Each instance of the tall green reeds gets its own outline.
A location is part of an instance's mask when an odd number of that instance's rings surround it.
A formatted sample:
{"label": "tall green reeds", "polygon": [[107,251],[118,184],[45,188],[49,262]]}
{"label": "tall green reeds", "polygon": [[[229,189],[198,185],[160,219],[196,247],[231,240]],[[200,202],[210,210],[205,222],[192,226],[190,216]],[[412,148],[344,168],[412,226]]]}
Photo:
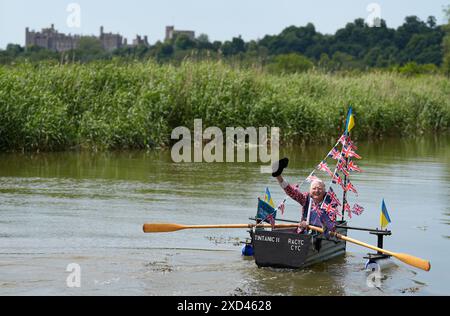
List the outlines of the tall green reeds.
{"label": "tall green reeds", "polygon": [[281,128],[283,142],[324,142],[336,137],[342,131],[348,106],[352,105],[355,111],[357,123],[354,133],[357,138],[414,135],[429,132],[448,132],[450,119],[450,81],[443,76],[435,75],[408,77],[392,73],[373,73],[354,75],[330,75],[313,72],[291,75],[271,75],[256,69],[235,69],[218,62],[186,62],[177,67],[149,62],[121,63],[116,61],[83,64],[56,65],[48,64],[22,64],[14,66],[0,67],[0,150],[35,150],[48,151],[74,148],[107,149],[150,148],[160,145],[169,145],[172,128],[185,125],[192,130],[194,118],[202,118],[204,128],[211,126],[219,127],[276,126]]}

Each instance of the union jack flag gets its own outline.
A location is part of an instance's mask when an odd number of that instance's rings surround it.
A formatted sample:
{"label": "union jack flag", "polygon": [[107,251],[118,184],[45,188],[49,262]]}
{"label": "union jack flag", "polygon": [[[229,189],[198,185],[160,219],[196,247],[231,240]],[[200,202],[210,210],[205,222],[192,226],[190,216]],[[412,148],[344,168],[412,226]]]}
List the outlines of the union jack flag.
{"label": "union jack flag", "polygon": [[326,204],[324,203],[322,206],[322,207],[329,216],[333,214],[335,214],[335,207],[332,203]]}
{"label": "union jack flag", "polygon": [[331,177],[332,175],[332,173],[327,164],[325,161],[322,161],[317,167],[318,170],[321,170],[327,172]]}
{"label": "union jack flag", "polygon": [[352,211],[352,213],[358,216],[362,214],[364,210],[364,207],[361,206],[357,204],[354,204]]}
{"label": "union jack flag", "polygon": [[332,202],[340,206],[342,205],[336,195],[333,189],[330,187],[328,192],[328,196],[330,197]]}
{"label": "union jack flag", "polygon": [[350,181],[347,184],[346,189],[344,190],[349,191],[350,191],[350,190],[356,194],[358,194],[357,190],[356,189]]}
{"label": "union jack flag", "polygon": [[266,221],[268,221],[272,226],[272,230],[275,226],[275,220],[272,214],[270,214],[266,217]]}
{"label": "union jack flag", "polygon": [[352,162],[354,161],[349,161],[348,165],[348,169],[349,171],[353,171],[362,172],[362,171],[357,165]]}
{"label": "union jack flag", "polygon": [[336,171],[332,178],[332,182],[335,184],[339,184],[345,191],[345,189],[342,179],[339,175],[337,171]]}
{"label": "union jack flag", "polygon": [[341,157],[341,152],[335,147],[334,147],[329,154],[328,157],[331,157],[332,159],[339,160]]}
{"label": "union jack flag", "polygon": [[347,158],[348,158],[350,153],[353,150],[350,147],[344,146],[342,150],[342,155]]}
{"label": "union jack flag", "polygon": [[328,215],[328,216],[332,222],[335,222],[337,218],[337,216],[335,212],[330,212]]}
{"label": "union jack flag", "polygon": [[344,175],[349,176],[349,174],[345,167],[345,161],[340,162],[338,163],[336,168],[344,174]]}
{"label": "union jack flag", "polygon": [[346,158],[345,160],[343,156],[337,161],[345,167],[347,166]]}
{"label": "union jack flag", "polygon": [[280,210],[282,215],[284,215],[285,208],[285,204],[286,200],[286,199],[282,201],[284,202],[280,202],[282,203],[276,208],[279,210]]}
{"label": "union jack flag", "polygon": [[313,206],[312,209],[313,212],[316,212],[319,217],[322,215],[322,211],[320,205],[315,205],[317,206]]}
{"label": "union jack flag", "polygon": [[340,143],[344,146],[346,145],[348,138],[346,135],[342,135],[339,140]]}
{"label": "union jack flag", "polygon": [[351,147],[345,147],[344,146],[343,151],[342,151],[346,158],[353,157],[358,159],[362,159],[362,157],[357,154]]}
{"label": "union jack flag", "polygon": [[352,214],[350,206],[347,202],[344,207],[343,213],[344,211],[344,213],[347,212],[350,219],[351,217],[352,219]]}
{"label": "union jack flag", "polygon": [[351,138],[348,138],[347,145],[351,147],[353,150],[357,150],[358,149],[356,145],[349,139]]}

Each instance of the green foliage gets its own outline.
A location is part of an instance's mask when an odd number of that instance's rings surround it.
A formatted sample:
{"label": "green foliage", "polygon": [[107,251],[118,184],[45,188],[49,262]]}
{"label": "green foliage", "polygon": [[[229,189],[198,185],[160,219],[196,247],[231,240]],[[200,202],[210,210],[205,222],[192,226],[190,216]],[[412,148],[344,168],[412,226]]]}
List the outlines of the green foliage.
{"label": "green foliage", "polygon": [[314,65],[309,59],[304,56],[294,53],[290,53],[292,54],[279,55],[274,58],[273,62],[268,65],[268,68],[270,72],[279,74],[284,73],[299,73],[307,71],[311,69]]}
{"label": "green foliage", "polygon": [[396,73],[377,72],[354,75],[323,74],[315,71],[280,76],[266,73],[257,68],[233,68],[222,62],[183,62],[179,67],[151,62],[127,62],[120,59],[79,64],[24,63],[13,66],[0,66],[0,150],[34,150],[48,151],[84,148],[99,150],[126,149],[143,149],[171,145],[170,134],[175,127],[186,126],[192,130],[194,118],[202,118],[204,126],[217,126],[223,130],[228,126],[280,126],[283,142],[323,142],[335,137],[343,128],[348,104],[353,105],[357,119],[354,134],[356,138],[415,135],[427,132],[448,132],[450,119],[450,82],[444,76],[428,75],[409,77]]}
{"label": "green foliage", "polygon": [[175,49],[180,50],[187,50],[195,48],[196,44],[196,42],[195,41],[190,39],[187,35],[183,34],[181,34],[177,36],[176,37],[174,45]]}
{"label": "green foliage", "polygon": [[448,22],[447,24],[443,26],[443,31],[445,32],[445,36],[442,41],[443,57],[443,71],[449,78],[450,76],[450,6],[449,4],[444,10],[445,15]]}
{"label": "green foliage", "polygon": [[[280,34],[264,36],[261,40],[245,42],[240,36],[224,42],[217,41],[211,42],[206,34],[201,34],[194,40],[184,34],[176,35],[174,39],[163,43],[158,42],[150,46],[126,46],[111,52],[105,52],[99,40],[92,37],[83,37],[77,50],[59,54],[33,47],[24,49],[18,45],[11,45],[5,51],[0,50],[0,64],[10,64],[26,60],[35,62],[47,59],[63,62],[87,62],[121,57],[125,60],[145,60],[153,58],[162,63],[171,63],[178,66],[186,57],[195,60],[203,59],[210,60],[223,60],[232,65],[265,67],[270,61],[270,68],[277,72],[276,57],[281,56],[281,60],[290,54],[302,55],[325,72],[348,71],[362,71],[368,68],[387,69],[412,62],[423,65],[434,64],[448,70],[448,64],[446,55],[449,50],[445,34],[450,34],[446,25],[437,25],[435,17],[429,16],[425,22],[414,16],[407,16],[403,24],[396,29],[389,28],[384,20],[380,20],[379,27],[369,27],[362,18],[347,24],[333,35],[324,35],[317,31],[312,23],[300,27],[290,26],[284,29]],[[291,67],[286,68],[285,72],[292,72]]]}
{"label": "green foliage", "polygon": [[100,54],[104,52],[104,50],[102,44],[100,40],[94,37],[82,37],[79,41],[79,45],[78,49],[87,53],[94,54]]}
{"label": "green foliage", "polygon": [[237,38],[233,38],[231,42],[227,41],[221,46],[221,50],[224,55],[224,56],[228,56],[240,54],[245,52],[245,43],[240,36]]}
{"label": "green foliage", "polygon": [[424,74],[435,74],[439,71],[437,66],[433,64],[420,65],[415,62],[410,62],[403,66],[398,68],[399,73],[409,76],[419,75]]}

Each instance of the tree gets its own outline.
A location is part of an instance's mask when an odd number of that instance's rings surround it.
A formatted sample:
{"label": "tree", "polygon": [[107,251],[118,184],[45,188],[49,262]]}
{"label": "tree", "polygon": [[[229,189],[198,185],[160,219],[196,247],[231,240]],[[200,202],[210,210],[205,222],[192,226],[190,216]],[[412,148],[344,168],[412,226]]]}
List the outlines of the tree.
{"label": "tree", "polygon": [[168,42],[163,43],[159,41],[151,48],[150,55],[154,56],[157,60],[162,61],[169,59],[173,54],[174,53],[174,49],[172,45]]}
{"label": "tree", "polygon": [[318,64],[319,68],[327,71],[331,70],[331,61],[327,53],[322,53],[319,60]]}
{"label": "tree", "polygon": [[181,34],[177,36],[176,37],[174,45],[176,50],[187,50],[195,48],[196,44],[190,37],[184,34]]}
{"label": "tree", "polygon": [[362,63],[357,60],[352,56],[346,53],[338,51],[338,52],[334,53],[332,59],[332,65],[334,69],[334,70],[338,70],[353,69],[361,68]]}
{"label": "tree", "polygon": [[436,24],[437,25],[436,21],[437,21],[435,17],[433,16],[429,16],[427,20],[427,25],[431,28],[435,28]]}
{"label": "tree", "polygon": [[443,39],[442,43],[443,53],[443,70],[446,75],[450,78],[450,5],[444,9],[444,13],[448,22],[444,27],[443,25],[443,29],[446,35]]}
{"label": "tree", "polygon": [[6,50],[6,54],[12,57],[16,57],[20,55],[24,50],[20,45],[16,44],[8,44]]}
{"label": "tree", "polygon": [[396,45],[401,49],[404,49],[414,34],[419,34],[426,33],[428,29],[428,26],[416,16],[407,16],[405,20],[404,24],[400,26],[397,30],[395,38]]}
{"label": "tree", "polygon": [[440,66],[442,59],[442,52],[441,48],[442,38],[442,34],[438,33],[433,33],[431,34],[414,34],[403,51],[401,55],[401,62],[415,61],[420,64],[424,64],[433,63]]}
{"label": "tree", "polygon": [[102,44],[100,40],[94,37],[83,36],[79,41],[78,50],[81,51],[86,54],[96,55],[104,53],[104,49]]}
{"label": "tree", "polygon": [[197,48],[200,49],[213,49],[213,45],[210,43],[209,38],[207,34],[200,34],[196,39],[197,44]]}
{"label": "tree", "polygon": [[221,48],[222,52],[225,56],[237,55],[237,54],[245,52],[245,43],[241,37],[241,36],[237,37],[233,37],[232,41],[227,41],[223,44]]}
{"label": "tree", "polygon": [[215,51],[219,51],[221,49],[222,45],[223,44],[219,41],[214,41],[212,44],[212,49]]}

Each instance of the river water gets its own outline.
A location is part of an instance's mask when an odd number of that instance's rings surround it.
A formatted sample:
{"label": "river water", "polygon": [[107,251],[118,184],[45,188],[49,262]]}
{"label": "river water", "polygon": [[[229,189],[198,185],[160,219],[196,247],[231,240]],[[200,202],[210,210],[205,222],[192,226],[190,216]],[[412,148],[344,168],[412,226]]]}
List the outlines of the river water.
{"label": "river water", "polygon": [[[385,240],[385,249],[406,253],[430,260],[432,267],[430,272],[424,272],[393,259],[390,265],[382,269],[378,288],[369,282],[370,273],[364,270],[365,256],[371,250],[347,243],[347,256],[300,271],[258,268],[252,259],[241,256],[242,241],[249,237],[245,229],[186,230],[173,233],[143,234],[142,225],[147,222],[165,222],[187,224],[226,224],[249,223],[249,218],[255,215],[258,196],[262,197],[267,186],[277,204],[284,198],[283,192],[271,175],[260,174],[260,165],[251,163],[173,164],[169,150],[153,152],[20,154],[0,154],[0,295],[348,295],[450,295],[450,274],[447,267],[450,257],[450,137],[442,136],[406,140],[392,139],[374,142],[358,142],[359,153],[364,158],[357,163],[365,172],[353,175],[352,180],[359,192],[358,196],[350,195],[350,203],[356,202],[365,207],[363,215],[350,219],[350,225],[375,228],[379,223],[381,199],[385,199],[392,222],[389,226],[393,234]],[[283,175],[293,184],[304,179],[329,150],[329,146],[320,145],[285,149],[281,154],[290,158],[290,165]],[[284,218],[298,220],[299,208],[295,201],[288,201]],[[376,238],[366,232],[350,231],[348,236],[376,245]],[[80,287],[69,287],[73,270],[66,271],[71,263],[80,268]]]}

